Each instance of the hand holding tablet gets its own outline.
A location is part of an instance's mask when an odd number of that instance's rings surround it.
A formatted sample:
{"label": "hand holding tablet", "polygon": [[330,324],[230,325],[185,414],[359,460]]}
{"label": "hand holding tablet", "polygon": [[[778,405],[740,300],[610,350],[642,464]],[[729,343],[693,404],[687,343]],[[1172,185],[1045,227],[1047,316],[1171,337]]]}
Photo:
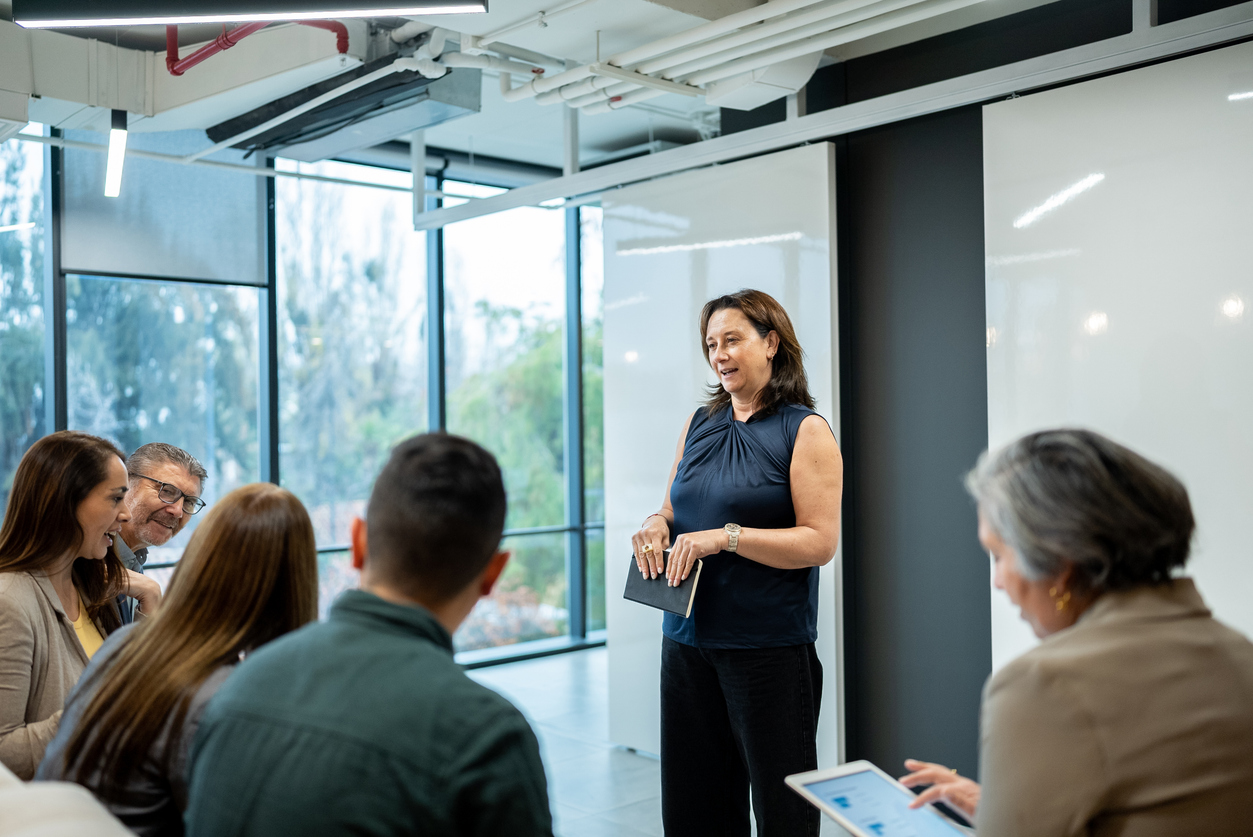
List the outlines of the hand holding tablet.
{"label": "hand holding tablet", "polygon": [[787,784],[824,812],[855,837],[957,837],[971,833],[951,822],[929,805],[914,809],[909,806],[916,799],[910,790],[867,761],[855,761],[839,766],[792,775],[786,778]]}

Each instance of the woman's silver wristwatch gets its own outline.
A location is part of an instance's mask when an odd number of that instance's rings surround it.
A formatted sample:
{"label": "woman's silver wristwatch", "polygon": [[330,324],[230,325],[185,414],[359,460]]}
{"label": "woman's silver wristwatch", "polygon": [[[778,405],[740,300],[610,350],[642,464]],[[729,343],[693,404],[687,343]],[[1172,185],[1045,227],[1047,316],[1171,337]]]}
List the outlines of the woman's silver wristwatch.
{"label": "woman's silver wristwatch", "polygon": [[728,535],[728,546],[726,551],[733,553],[737,552],[739,536],[742,528],[739,524],[729,523],[724,526],[724,530]]}

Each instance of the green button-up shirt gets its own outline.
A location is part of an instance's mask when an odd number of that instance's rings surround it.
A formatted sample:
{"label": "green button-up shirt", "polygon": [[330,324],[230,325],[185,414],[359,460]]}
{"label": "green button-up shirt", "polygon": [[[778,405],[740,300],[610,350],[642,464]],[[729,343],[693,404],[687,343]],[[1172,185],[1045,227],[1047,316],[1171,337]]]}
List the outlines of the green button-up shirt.
{"label": "green button-up shirt", "polygon": [[305,835],[471,835],[552,836],[552,823],[537,739],[521,713],[502,696],[470,680],[454,662],[451,637],[427,610],[394,604],[362,591],[348,591],[336,601],[326,622],[313,624],[266,645],[246,659],[208,705],[192,750],[186,823],[189,837]]}

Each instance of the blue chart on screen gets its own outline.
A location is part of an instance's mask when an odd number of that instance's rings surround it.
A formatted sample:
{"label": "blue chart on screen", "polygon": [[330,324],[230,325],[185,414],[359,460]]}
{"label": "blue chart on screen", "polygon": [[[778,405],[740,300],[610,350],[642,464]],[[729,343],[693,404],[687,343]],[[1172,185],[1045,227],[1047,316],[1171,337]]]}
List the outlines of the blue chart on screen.
{"label": "blue chart on screen", "polygon": [[954,837],[962,832],[950,825],[932,810],[907,808],[911,798],[872,771],[864,771],[806,785],[807,789],[825,802],[834,810],[869,835],[877,837]]}

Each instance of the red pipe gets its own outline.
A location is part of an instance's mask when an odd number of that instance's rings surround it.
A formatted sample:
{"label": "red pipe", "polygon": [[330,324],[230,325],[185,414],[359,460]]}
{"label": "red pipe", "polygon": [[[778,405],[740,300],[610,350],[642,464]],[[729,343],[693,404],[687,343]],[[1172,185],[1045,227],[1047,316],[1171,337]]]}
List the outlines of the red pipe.
{"label": "red pipe", "polygon": [[[216,54],[232,47],[245,37],[267,26],[271,21],[263,21],[240,25],[229,31],[224,30],[212,43],[206,45],[180,61],[178,48],[177,25],[167,25],[167,53],[166,60],[167,68],[171,75],[181,76],[189,69]],[[337,48],[340,55],[348,52],[348,31],[345,25],[337,21],[310,20],[297,23],[334,32],[337,37]]]}
{"label": "red pipe", "polygon": [[349,37],[347,27],[342,23],[338,21],[328,20],[302,20],[296,22],[300,24],[318,28],[334,32],[337,37],[337,49],[340,55],[348,52]]}
{"label": "red pipe", "polygon": [[178,53],[177,25],[167,25],[167,68],[171,75],[180,76],[189,69],[216,54],[232,47],[240,40],[268,25],[270,21],[259,21],[238,26],[228,32],[223,27],[223,32],[211,43],[206,45],[190,55],[180,60]]}

